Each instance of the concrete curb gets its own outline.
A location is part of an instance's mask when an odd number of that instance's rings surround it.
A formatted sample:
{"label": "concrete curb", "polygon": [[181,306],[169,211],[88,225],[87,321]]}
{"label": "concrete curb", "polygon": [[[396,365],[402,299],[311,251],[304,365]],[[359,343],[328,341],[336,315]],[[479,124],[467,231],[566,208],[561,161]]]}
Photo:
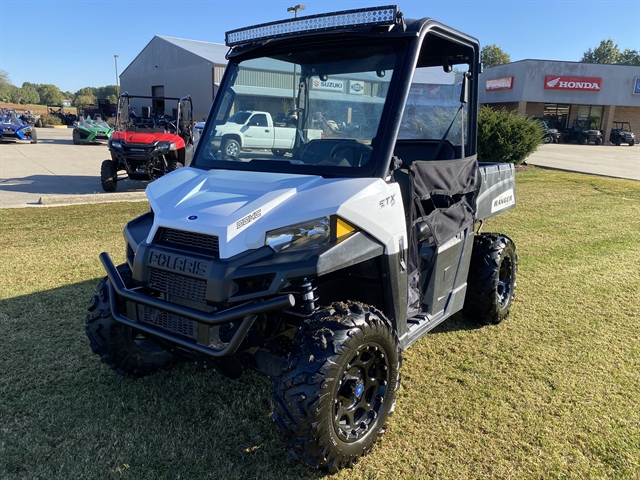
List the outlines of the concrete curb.
{"label": "concrete curb", "polygon": [[66,129],[70,127],[66,125],[43,125],[42,129],[43,128],[51,128]]}
{"label": "concrete curb", "polygon": [[141,192],[129,192],[115,193],[93,194],[61,195],[48,195],[40,197],[37,205],[48,206],[54,206],[67,205],[101,203],[124,202],[134,202],[147,200],[144,190]]}

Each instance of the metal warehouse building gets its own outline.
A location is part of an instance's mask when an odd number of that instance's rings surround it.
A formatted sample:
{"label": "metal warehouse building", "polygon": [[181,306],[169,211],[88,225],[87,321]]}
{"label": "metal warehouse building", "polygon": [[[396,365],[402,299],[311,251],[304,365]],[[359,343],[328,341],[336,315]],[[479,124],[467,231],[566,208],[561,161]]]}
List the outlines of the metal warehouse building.
{"label": "metal warehouse building", "polygon": [[[191,95],[194,106],[194,119],[199,121],[206,118],[227,63],[225,56],[229,48],[222,44],[160,36],[155,36],[120,75],[121,91],[132,95],[178,97]],[[172,105],[164,105],[161,109],[171,113]]]}
{"label": "metal warehouse building", "polygon": [[[614,121],[630,122],[633,130],[640,133],[640,66],[611,65],[541,60],[523,60],[485,69],[483,76],[484,87],[480,92],[479,102],[497,109],[505,108],[527,116],[544,118],[550,127],[562,130],[570,127],[575,119],[590,119],[594,127],[603,131],[603,138],[607,140]],[[228,47],[222,44],[160,36],[155,36],[120,75],[121,91],[136,95],[178,97],[190,95],[194,103],[194,119],[199,121],[206,118],[227,64],[226,55]],[[249,87],[243,89],[240,78],[234,109],[256,109],[268,111],[275,115],[292,103],[292,87],[296,85],[293,72],[285,71],[271,72],[257,68],[249,75],[261,75],[270,78],[270,88],[254,91]],[[340,87],[334,87],[334,94],[342,92],[348,101],[349,95],[361,93],[372,85],[353,85],[346,79]],[[426,92],[438,87],[439,81],[425,79]],[[170,111],[171,104],[159,109]]]}
{"label": "metal warehouse building", "polygon": [[631,123],[632,130],[640,133],[640,66],[612,65],[540,60],[524,60],[485,69],[483,75],[484,87],[480,93],[480,103],[488,105],[496,109],[505,108],[530,117],[542,117],[552,127],[561,130],[570,127],[575,119],[590,119],[595,127],[603,131],[603,139],[607,141],[614,121]]}

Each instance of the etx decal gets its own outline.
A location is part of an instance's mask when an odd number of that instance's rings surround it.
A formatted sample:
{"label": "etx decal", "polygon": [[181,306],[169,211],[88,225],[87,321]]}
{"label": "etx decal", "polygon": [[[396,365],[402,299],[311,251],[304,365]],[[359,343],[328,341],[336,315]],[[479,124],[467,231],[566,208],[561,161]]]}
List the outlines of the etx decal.
{"label": "etx decal", "polygon": [[395,204],[395,194],[384,199],[379,202],[380,208],[383,208],[389,206],[394,206]]}
{"label": "etx decal", "polygon": [[637,95],[640,95],[640,77],[636,77],[635,82],[634,88],[634,92],[633,93]]}

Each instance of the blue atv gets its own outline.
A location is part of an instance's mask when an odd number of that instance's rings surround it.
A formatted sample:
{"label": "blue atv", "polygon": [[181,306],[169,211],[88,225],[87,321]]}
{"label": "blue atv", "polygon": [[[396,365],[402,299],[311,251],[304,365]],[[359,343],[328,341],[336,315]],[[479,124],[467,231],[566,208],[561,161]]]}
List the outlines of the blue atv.
{"label": "blue atv", "polygon": [[37,143],[37,134],[34,125],[26,123],[17,116],[14,111],[0,116],[0,141],[4,142],[8,141],[19,142]]}

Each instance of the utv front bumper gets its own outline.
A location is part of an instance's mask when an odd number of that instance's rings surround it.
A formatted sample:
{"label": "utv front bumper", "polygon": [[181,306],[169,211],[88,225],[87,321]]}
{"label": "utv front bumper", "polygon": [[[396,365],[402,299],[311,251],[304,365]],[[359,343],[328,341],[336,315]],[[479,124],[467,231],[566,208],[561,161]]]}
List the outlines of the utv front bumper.
{"label": "utv front bumper", "polygon": [[[295,301],[293,295],[284,295],[260,302],[247,303],[217,312],[208,313],[185,306],[143,294],[133,289],[127,288],[111,259],[108,253],[102,252],[100,257],[110,282],[109,291],[110,309],[115,320],[143,333],[160,339],[185,349],[216,358],[232,355],[240,345],[259,314],[280,310],[295,306]],[[146,306],[159,311],[193,320],[198,324],[197,339],[190,339],[173,334],[147,323],[131,320],[120,310],[123,305],[128,312],[130,307],[138,305]],[[224,325],[233,322],[241,322],[229,341],[223,343],[211,338],[210,333],[211,327]]]}

